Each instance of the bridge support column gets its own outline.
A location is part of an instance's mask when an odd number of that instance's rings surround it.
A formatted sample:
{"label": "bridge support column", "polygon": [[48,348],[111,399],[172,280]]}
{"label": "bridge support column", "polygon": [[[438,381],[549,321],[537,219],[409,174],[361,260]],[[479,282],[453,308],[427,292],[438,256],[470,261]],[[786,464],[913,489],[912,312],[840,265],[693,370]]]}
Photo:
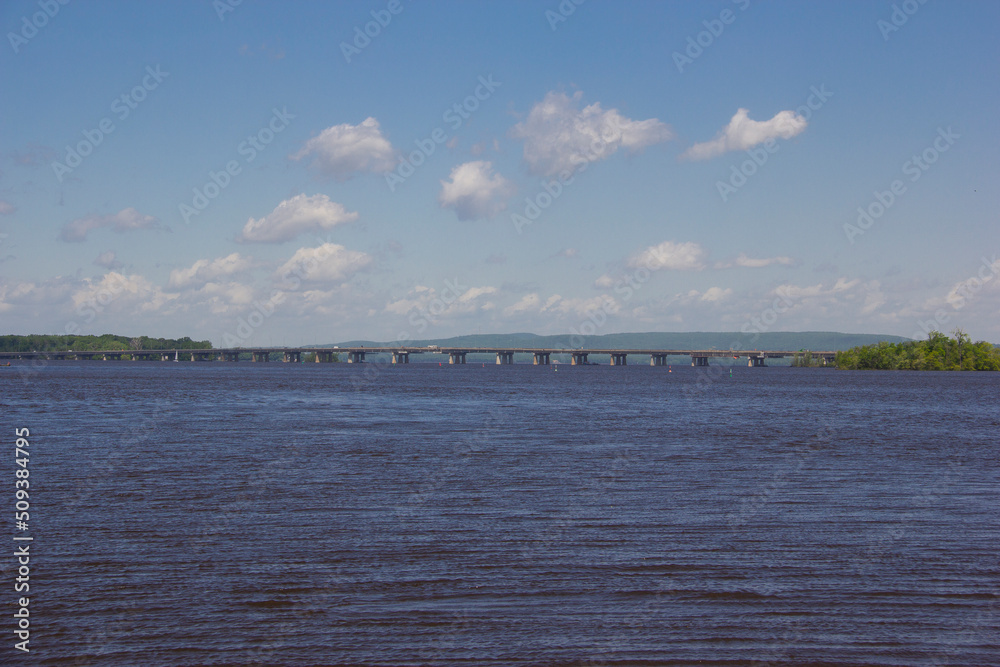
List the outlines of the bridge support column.
{"label": "bridge support column", "polygon": [[627,354],[621,353],[611,353],[611,366],[622,366],[627,365]]}
{"label": "bridge support column", "polygon": [[288,363],[301,363],[301,351],[285,351],[283,354],[283,362]]}
{"label": "bridge support column", "polygon": [[499,365],[510,365],[514,363],[513,358],[514,354],[511,352],[497,351],[496,364]]}
{"label": "bridge support column", "polygon": [[572,358],[571,365],[584,365],[588,364],[588,353],[572,353]]}
{"label": "bridge support column", "polygon": [[333,363],[333,358],[335,353],[331,351],[324,351],[320,350],[315,352],[315,357],[314,359],[315,363]]}
{"label": "bridge support column", "polygon": [[650,361],[650,366],[660,366],[667,365],[667,355],[657,354],[651,354]]}
{"label": "bridge support column", "polygon": [[239,358],[239,352],[223,352],[221,355],[221,360],[228,362],[238,362]]}
{"label": "bridge support column", "polygon": [[534,356],[533,365],[550,365],[550,353],[546,352],[535,352]]}
{"label": "bridge support column", "polygon": [[692,366],[701,367],[705,367],[710,366],[708,362],[709,358],[705,356],[692,356]]}
{"label": "bridge support column", "polygon": [[251,352],[251,357],[253,362],[269,362],[270,353],[263,351],[257,350]]}
{"label": "bridge support column", "polygon": [[409,364],[409,352],[394,352],[392,356],[392,364]]}
{"label": "bridge support column", "polygon": [[170,361],[172,356],[168,353],[161,353],[160,356],[160,360],[163,361]]}
{"label": "bridge support column", "polygon": [[466,352],[449,352],[449,364],[466,364]]}
{"label": "bridge support column", "polygon": [[365,351],[349,351],[348,356],[348,363],[365,363]]}
{"label": "bridge support column", "polygon": [[748,357],[748,367],[765,367],[765,356],[760,356],[754,357],[750,356],[752,357]]}

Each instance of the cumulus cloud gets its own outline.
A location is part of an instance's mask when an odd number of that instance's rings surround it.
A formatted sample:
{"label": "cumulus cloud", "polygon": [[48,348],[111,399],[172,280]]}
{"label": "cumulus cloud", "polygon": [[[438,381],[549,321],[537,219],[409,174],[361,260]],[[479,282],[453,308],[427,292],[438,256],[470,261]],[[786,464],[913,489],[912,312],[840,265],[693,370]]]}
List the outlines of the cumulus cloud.
{"label": "cumulus cloud", "polygon": [[99,254],[93,263],[98,266],[108,269],[120,269],[123,265],[121,262],[117,260],[116,253],[112,249]]}
{"label": "cumulus cloud", "polygon": [[275,277],[283,281],[294,281],[298,280],[314,282],[339,283],[347,281],[354,275],[372,264],[373,258],[366,253],[349,250],[339,244],[326,243],[314,248],[301,248],[275,272]]}
{"label": "cumulus cloud", "polygon": [[131,312],[157,312],[177,296],[165,293],[140,274],[125,275],[116,271],[110,271],[98,279],[84,279],[71,296],[76,312],[85,314],[93,310],[94,317],[109,310],[121,311],[127,309]]}
{"label": "cumulus cloud", "polygon": [[499,293],[496,287],[488,286],[461,288],[446,282],[446,288],[440,292],[428,286],[418,285],[403,298],[387,303],[384,308],[385,312],[403,315],[413,312],[418,312],[431,319],[441,318],[480,311],[489,311],[496,307],[492,301],[482,298]]}
{"label": "cumulus cloud", "polygon": [[513,194],[513,187],[503,176],[493,173],[492,163],[488,161],[472,161],[457,166],[450,172],[450,181],[441,181],[442,187],[439,197],[440,205],[445,208],[453,208],[461,221],[491,217],[507,208],[504,200]]}
{"label": "cumulus cloud", "polygon": [[615,279],[611,275],[607,274],[603,274],[595,280],[594,287],[600,289],[608,289],[615,285]]}
{"label": "cumulus cloud", "polygon": [[245,272],[254,267],[254,259],[242,256],[235,252],[227,256],[217,258],[213,260],[203,259],[198,260],[189,267],[171,271],[167,287],[178,289],[203,285],[219,278]]}
{"label": "cumulus cloud", "polygon": [[609,157],[620,148],[633,152],[670,139],[674,136],[669,126],[654,118],[639,121],[624,117],[615,109],[604,110],[598,102],[580,109],[578,105],[583,93],[578,91],[571,97],[561,92],[551,91],[531,109],[526,119],[512,128],[511,136],[524,141],[524,160],[535,174],[554,175],[566,170],[572,171],[583,165]]}
{"label": "cumulus cloud", "polygon": [[300,194],[290,199],[283,201],[267,216],[257,219],[249,218],[236,240],[243,242],[278,243],[288,241],[303,233],[328,230],[338,225],[356,220],[359,215],[355,212],[349,212],[340,204],[332,201],[325,195],[319,194],[311,196]]}
{"label": "cumulus cloud", "polygon": [[85,240],[89,232],[102,228],[109,227],[114,231],[120,233],[131,231],[147,229],[162,229],[157,219],[151,216],[140,214],[136,209],[129,207],[114,215],[100,216],[89,216],[76,219],[64,226],[61,232],[61,237],[64,241],[75,242],[81,242]]}
{"label": "cumulus cloud", "polygon": [[705,267],[704,258],[706,253],[698,243],[692,242],[677,243],[670,241],[666,241],[657,245],[649,247],[630,258],[627,263],[630,268],[638,268],[643,267],[651,271],[662,270],[700,270]]}
{"label": "cumulus cloud", "polygon": [[396,152],[389,141],[382,135],[378,121],[370,116],[358,125],[342,124],[330,127],[306,142],[302,149],[290,157],[295,160],[300,160],[308,156],[313,156],[312,166],[338,180],[344,180],[359,172],[370,172],[381,173],[391,171],[396,163]]}
{"label": "cumulus cloud", "polygon": [[815,298],[832,296],[846,292],[861,284],[861,279],[848,280],[846,277],[840,277],[832,287],[826,287],[822,284],[802,287],[790,284],[782,285],[774,289],[774,294],[786,297],[792,300],[802,300]]}
{"label": "cumulus cloud", "polygon": [[535,314],[564,315],[571,315],[577,317],[587,317],[597,311],[602,311],[608,314],[619,312],[619,304],[610,296],[602,295],[589,298],[564,298],[560,295],[556,294],[543,301],[539,293],[529,293],[513,304],[504,309],[503,314],[509,316],[525,313]]}
{"label": "cumulus cloud", "polygon": [[751,268],[762,268],[774,265],[792,266],[796,263],[793,258],[785,256],[781,256],[766,258],[751,258],[742,252],[735,260],[728,262],[720,262],[715,265],[715,268],[723,269],[736,267]]}
{"label": "cumulus cloud", "polygon": [[726,299],[733,294],[733,290],[730,288],[711,287],[699,295],[699,300],[709,302],[718,302]]}
{"label": "cumulus cloud", "polygon": [[748,109],[740,108],[725,128],[719,132],[715,138],[709,141],[695,144],[682,154],[682,158],[693,160],[705,160],[730,151],[745,150],[769,140],[780,138],[787,139],[796,136],[806,128],[807,122],[805,118],[789,110],[781,111],[768,121],[755,121],[748,118]]}
{"label": "cumulus cloud", "polygon": [[9,215],[13,213],[18,209],[8,202],[4,200],[0,200],[0,215]]}

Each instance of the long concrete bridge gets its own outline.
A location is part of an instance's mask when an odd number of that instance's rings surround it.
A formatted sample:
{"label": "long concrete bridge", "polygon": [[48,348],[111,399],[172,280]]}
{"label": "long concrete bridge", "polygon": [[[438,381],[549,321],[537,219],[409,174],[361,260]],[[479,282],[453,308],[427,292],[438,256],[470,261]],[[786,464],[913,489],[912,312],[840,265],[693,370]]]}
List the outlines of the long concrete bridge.
{"label": "long concrete bridge", "polygon": [[513,348],[483,347],[376,347],[353,346],[344,348],[314,347],[273,347],[139,350],[0,352],[0,360],[121,360],[125,355],[134,361],[238,361],[241,354],[248,354],[253,362],[269,362],[273,355],[285,362],[302,362],[302,354],[313,353],[315,362],[332,362],[335,354],[346,354],[348,363],[363,363],[369,354],[390,354],[393,364],[408,364],[412,354],[434,354],[447,355],[449,364],[465,364],[468,354],[495,355],[497,365],[514,364],[514,354],[531,354],[535,365],[549,365],[552,355],[570,355],[572,365],[591,364],[590,356],[608,356],[612,366],[625,366],[629,356],[649,357],[650,366],[667,366],[669,357],[690,357],[692,366],[708,366],[711,358],[747,358],[747,366],[758,367],[765,366],[765,359],[793,357],[807,354],[826,365],[834,360],[835,351],[705,350]]}

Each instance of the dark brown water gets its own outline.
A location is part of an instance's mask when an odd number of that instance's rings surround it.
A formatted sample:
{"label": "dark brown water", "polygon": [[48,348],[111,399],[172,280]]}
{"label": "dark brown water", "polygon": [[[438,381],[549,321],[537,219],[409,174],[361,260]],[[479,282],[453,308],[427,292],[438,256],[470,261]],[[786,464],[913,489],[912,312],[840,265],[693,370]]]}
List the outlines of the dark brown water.
{"label": "dark brown water", "polygon": [[[1000,665],[1000,411],[999,374],[841,372],[818,369],[722,369],[601,367],[323,365],[57,362],[26,376],[12,367],[0,375],[1,423],[13,451],[15,426],[31,428],[32,504],[31,655],[24,663],[98,665],[802,665]],[[3,558],[3,604],[13,610],[14,559]],[[0,662],[13,662],[13,623],[8,621]]]}

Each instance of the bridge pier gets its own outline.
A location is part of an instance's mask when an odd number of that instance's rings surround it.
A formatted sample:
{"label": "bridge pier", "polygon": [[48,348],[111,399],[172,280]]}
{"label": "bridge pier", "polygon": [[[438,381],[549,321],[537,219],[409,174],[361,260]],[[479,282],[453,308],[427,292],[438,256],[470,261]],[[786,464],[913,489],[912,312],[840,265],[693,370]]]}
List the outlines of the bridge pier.
{"label": "bridge pier", "polygon": [[228,362],[239,362],[239,352],[222,352],[220,355],[220,360]]}
{"label": "bridge pier", "polygon": [[401,352],[393,352],[392,357],[392,364],[409,364],[409,352],[399,351]]}
{"label": "bridge pier", "polygon": [[748,367],[765,367],[765,357],[763,355],[755,357],[749,355],[748,359]]}
{"label": "bridge pier", "polygon": [[588,353],[576,353],[572,353],[572,358],[571,365],[584,365],[588,364]]}
{"label": "bridge pier", "polygon": [[692,356],[692,366],[701,367],[705,367],[709,366],[709,358],[706,356]]}
{"label": "bridge pier", "polygon": [[106,353],[102,356],[102,360],[106,361],[110,359],[120,362],[122,354],[120,353],[112,353],[110,354]]}
{"label": "bridge pier", "polygon": [[288,363],[301,363],[301,352],[296,350],[291,351],[285,351],[283,354],[283,362]]}
{"label": "bridge pier", "polygon": [[365,363],[365,351],[352,351],[354,350],[348,352],[348,363]]}
{"label": "bridge pier", "polygon": [[512,352],[498,351],[496,358],[496,365],[511,365],[514,363],[513,359],[514,353]]}
{"label": "bridge pier", "polygon": [[314,359],[315,363],[333,363],[333,358],[336,353],[331,351],[324,351],[320,350],[315,352],[315,356]]}
{"label": "bridge pier", "polygon": [[611,353],[611,366],[622,366],[627,365],[627,354],[623,353]]}
{"label": "bridge pier", "polygon": [[270,353],[266,351],[260,350],[251,351],[251,358],[253,362],[269,362],[270,358]]}
{"label": "bridge pier", "polygon": [[535,352],[534,355],[534,359],[533,361],[534,365],[550,365],[550,353],[546,352]]}
{"label": "bridge pier", "polygon": [[651,354],[650,359],[650,366],[660,366],[667,365],[667,355],[659,354]]}
{"label": "bridge pier", "polygon": [[449,364],[466,364],[466,352],[449,352]]}

